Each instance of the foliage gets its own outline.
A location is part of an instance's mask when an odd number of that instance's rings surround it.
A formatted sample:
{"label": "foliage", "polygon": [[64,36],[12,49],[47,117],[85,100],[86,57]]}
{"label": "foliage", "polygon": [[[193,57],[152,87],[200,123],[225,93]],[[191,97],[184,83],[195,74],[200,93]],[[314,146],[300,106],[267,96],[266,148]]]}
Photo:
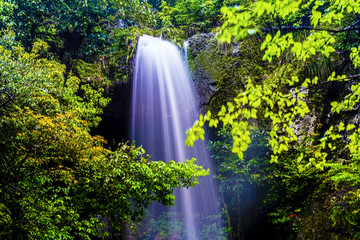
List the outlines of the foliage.
{"label": "foliage", "polygon": [[129,1],[127,0],[112,0],[110,1],[114,4],[114,8],[118,10],[120,19],[125,22],[127,26],[139,26],[140,28],[145,27],[153,27],[156,25],[156,21],[154,12],[151,5],[146,1],[134,0]]}
{"label": "foliage", "polygon": [[[171,39],[178,43],[183,41],[186,36],[184,30],[189,29],[206,30],[208,31],[217,24],[222,2],[218,0],[204,1],[173,1],[168,3],[164,1],[149,1],[133,0],[129,1],[119,0],[95,0],[67,1],[57,0],[53,1],[45,0],[35,0],[17,1],[3,0],[0,4],[2,6],[0,14],[0,29],[10,28],[15,31],[17,39],[21,41],[28,51],[38,38],[48,43],[50,47],[49,56],[59,60],[67,65],[67,71],[76,68],[71,64],[79,59],[90,64],[96,64],[102,75],[113,81],[124,80],[128,78],[129,71],[128,62],[137,42],[128,36],[145,32],[152,35],[161,36]],[[174,20],[165,20],[170,18]],[[155,31],[161,29],[161,32]]]}
{"label": "foliage", "polygon": [[[96,60],[99,56],[104,54],[113,42],[109,37],[112,31],[118,27],[121,23],[126,24],[126,27],[132,26],[147,27],[155,26],[156,21],[151,6],[145,1],[134,0],[130,1],[116,0],[97,0],[65,1],[33,0],[19,1],[15,0],[11,10],[8,2],[4,2],[9,10],[6,14],[1,15],[4,21],[9,22],[7,25],[16,31],[17,36],[28,49],[33,44],[36,39],[41,39],[47,42],[51,47],[51,52],[55,53],[55,57],[59,57],[63,63],[67,63],[72,59],[81,59],[89,62]],[[13,19],[17,24],[11,24],[8,19]]]}
{"label": "foliage", "polygon": [[[88,239],[95,236],[106,236],[108,227],[101,222],[106,217],[114,230],[119,231],[122,223],[130,219],[138,220],[142,217],[147,206],[155,201],[170,206],[174,203],[173,191],[177,187],[191,187],[198,183],[197,178],[208,173],[200,167],[195,165],[193,160],[180,163],[171,162],[167,164],[162,162],[151,161],[142,148],[121,144],[116,150],[111,151],[103,147],[105,140],[99,136],[91,136],[89,132],[91,126],[96,126],[100,120],[98,116],[109,100],[102,96],[102,90],[94,82],[82,83],[72,74],[65,74],[65,66],[55,61],[40,57],[47,54],[48,45],[41,41],[36,42],[28,54],[19,43],[14,40],[15,34],[11,32],[3,32],[0,41],[0,125],[1,129],[0,142],[0,196],[0,237],[6,239]],[[75,94],[80,90],[81,96]]]}
{"label": "foliage", "polygon": [[1,0],[0,3],[0,28],[2,28],[6,27],[10,28],[14,25],[13,12],[16,6],[15,4],[8,0]]}
{"label": "foliage", "polygon": [[[138,233],[136,236],[137,239],[150,240],[159,238],[166,239],[186,239],[187,233],[186,234],[183,220],[184,218],[181,212],[174,212],[166,211],[157,216],[149,214],[146,220],[138,224]],[[196,236],[191,236],[200,240],[213,239],[220,240],[224,239],[224,233],[221,225],[219,219],[221,219],[221,215],[216,215],[202,216],[197,214],[193,216],[196,221],[199,225],[196,230]]]}
{"label": "foliage", "polygon": [[[146,33],[158,36],[162,36],[172,39],[179,43],[183,41],[185,37],[184,30],[193,24],[202,25],[196,29],[213,28],[218,17],[221,1],[192,1],[185,3],[179,1],[168,7],[180,10],[169,14],[166,9],[166,1],[162,2],[165,7],[160,6],[162,1],[148,1],[133,0],[129,1],[119,0],[95,0],[67,1],[57,0],[53,1],[45,0],[7,1],[3,0],[2,7],[0,29],[10,28],[15,31],[17,39],[21,41],[28,51],[38,38],[48,43],[50,47],[49,56],[59,60],[67,65],[67,71],[79,67],[72,65],[80,60],[90,64],[96,64],[95,69],[100,69],[97,75],[104,75],[113,82],[118,81],[126,81],[130,71],[131,61],[137,41],[132,36],[138,37],[140,33]],[[170,18],[179,18],[179,24],[168,26],[168,21],[164,19]],[[161,29],[161,32],[155,31]],[[106,79],[102,76],[101,79]]]}
{"label": "foliage", "polygon": [[[260,37],[263,61],[271,62],[273,68],[269,74],[263,76],[263,81],[257,82],[249,78],[244,92],[240,93],[225,105],[215,114],[209,111],[205,115],[201,115],[192,128],[188,130],[186,144],[191,145],[198,139],[204,139],[204,126],[207,122],[211,128],[220,125],[228,127],[232,138],[231,150],[239,160],[246,159],[245,154],[252,142],[251,132],[261,124],[270,133],[267,141],[270,151],[270,161],[274,167],[263,166],[267,170],[274,169],[266,174],[266,179],[271,184],[270,195],[264,200],[272,213],[273,222],[277,224],[293,222],[291,215],[309,207],[309,199],[323,199],[329,192],[334,191],[341,186],[353,186],[360,181],[356,174],[359,170],[359,127],[352,111],[356,110],[359,100],[358,95],[358,50],[359,38],[356,33],[359,23],[357,17],[360,12],[359,3],[354,1],[252,1],[236,7],[223,7],[221,11],[225,21],[221,28],[219,38],[227,43],[244,39],[256,34]],[[327,61],[338,65],[331,74],[319,74],[318,69],[310,72],[305,69],[314,67],[313,61]],[[307,127],[299,126],[299,122],[305,122],[312,119]],[[337,61],[339,53],[343,60]],[[230,167],[225,159],[226,166]]]}
{"label": "foliage", "polygon": [[85,1],[64,1],[30,0],[28,1],[13,1],[17,6],[14,16],[17,25],[13,28],[16,32],[19,39],[24,43],[26,47],[30,47],[36,39],[41,39],[49,43],[53,52],[64,61],[69,57],[75,58],[81,56],[87,59],[93,58],[95,54],[99,53],[107,43],[107,38],[106,33],[108,25],[107,15],[113,14],[113,9],[107,8],[108,2],[103,0]]}
{"label": "foliage", "polygon": [[[265,84],[256,85],[249,78],[245,93],[240,94],[234,99],[234,103],[230,102],[220,110],[216,117],[209,112],[204,116],[200,116],[199,121],[195,123],[194,127],[188,131],[187,142],[190,146],[195,139],[202,138],[202,127],[206,121],[212,126],[216,126],[220,120],[224,125],[230,124],[234,142],[232,151],[242,158],[244,152],[251,141],[249,137],[252,127],[247,120],[260,117],[269,123],[270,131],[269,143],[272,148],[273,153],[271,157],[272,162],[278,162],[278,156],[290,149],[292,143],[296,147],[300,137],[294,133],[293,125],[296,118],[303,117],[311,111],[306,101],[307,96],[306,91],[312,87],[320,85],[318,77],[301,79],[298,75],[288,76],[285,71],[280,79],[273,79],[273,83],[268,80]],[[281,35],[280,29],[274,36],[267,34],[261,46],[265,50],[263,60],[272,60],[274,56],[278,56],[287,50],[296,56],[292,60],[302,63],[308,58],[316,54],[320,54],[324,57],[328,57],[335,50],[332,46],[335,40],[335,36],[331,35],[328,31],[315,29],[317,25],[334,21],[344,14],[351,14],[357,7],[357,3],[348,10],[331,5],[327,8],[334,11],[323,16],[326,20],[312,20],[313,28],[310,37],[294,42],[291,32]],[[281,3],[267,4],[260,1],[253,4],[253,9],[231,9],[223,8],[224,15],[229,18],[224,24],[221,39],[227,42],[232,35],[242,38],[253,32],[249,30],[260,31],[262,27],[256,25],[254,19],[265,13],[277,15],[285,20],[296,8],[301,3],[295,2],[290,5],[275,5]],[[317,143],[311,144],[317,148],[306,156],[300,155],[297,160],[300,169],[302,159],[307,159],[310,163],[318,168],[324,168],[327,158],[331,158],[335,156],[329,156],[326,150],[336,150],[333,142],[342,137],[337,132],[350,131],[356,126],[352,124],[346,126],[343,122],[335,126],[331,126]],[[352,93],[346,96],[344,101],[331,103],[333,113],[353,109],[357,101],[357,85],[352,85]],[[329,82],[334,81],[338,82],[349,81],[345,75],[336,76],[335,72],[325,80]],[[356,151],[354,147],[356,136],[356,131],[350,139],[349,149],[353,157]],[[317,9],[319,5],[315,5],[313,11]],[[248,21],[238,21],[243,18]],[[238,14],[233,14],[238,11]]]}
{"label": "foliage", "polygon": [[103,96],[108,93],[111,83],[118,80],[127,81],[131,72],[132,60],[135,53],[137,37],[143,34],[161,35],[160,31],[154,30],[161,24],[157,17],[155,8],[160,8],[161,1],[87,0],[76,1],[44,0],[0,1],[0,28],[2,29],[0,41],[0,125],[2,129],[0,139],[0,161],[2,168],[0,175],[0,238],[39,239],[88,239],[94,237],[106,237],[108,229],[119,233],[127,220],[139,221],[144,215],[144,211],[154,200],[170,207],[174,201],[173,190],[177,187],[190,187],[197,184],[197,178],[209,173],[196,165],[193,160],[181,163],[171,162],[167,164],[150,160],[141,148],[136,148],[122,143],[117,150],[111,151],[103,146],[107,143],[102,137],[89,135],[90,129],[96,127],[101,120],[99,116],[110,100]]}
{"label": "foliage", "polygon": [[[220,188],[223,198],[223,203],[228,215],[229,224],[232,228],[231,233],[232,239],[262,238],[271,235],[271,239],[282,239],[296,236],[294,232],[308,237],[319,234],[328,239],[338,231],[353,236],[358,230],[357,224],[351,224],[357,221],[356,211],[357,207],[356,193],[359,180],[357,176],[359,168],[351,165],[333,164],[324,171],[314,168],[308,168],[300,172],[293,160],[294,156],[290,153],[283,157],[281,164],[270,164],[269,159],[271,153],[267,139],[267,133],[261,126],[253,130],[250,135],[252,141],[244,155],[243,159],[232,153],[232,139],[229,126],[218,132],[218,140],[209,142],[209,146],[213,154],[213,158],[218,162],[218,170],[217,177],[220,181]],[[249,226],[249,222],[257,221],[257,232],[253,233],[253,227]],[[272,224],[272,229],[265,223],[259,224],[262,218]],[[357,184],[349,190],[343,187],[349,185]],[[310,138],[304,142],[309,143]],[[272,231],[273,227],[278,230]],[[268,216],[263,216],[264,212]],[[316,130],[320,129],[319,125]]]}
{"label": "foliage", "polygon": [[227,127],[217,133],[220,138],[218,141],[209,141],[209,147],[213,154],[213,158],[218,161],[219,167],[219,178],[222,179],[222,185],[221,189],[225,192],[230,192],[235,190],[234,187],[242,191],[242,186],[240,185],[228,184],[227,181],[234,181],[230,179],[236,175],[236,178],[233,180],[242,182],[247,181],[253,184],[260,184],[264,181],[267,174],[265,174],[266,169],[270,169],[272,166],[266,161],[267,155],[269,151],[266,144],[266,132],[260,132],[259,130],[255,130],[251,133],[252,143],[244,158],[240,159],[235,155],[231,151],[233,143],[231,137],[230,129]]}
{"label": "foliage", "polygon": [[162,23],[162,29],[165,33],[174,29],[172,28],[178,28],[184,31],[185,35],[193,35],[196,31],[206,32],[210,31],[214,26],[216,26],[219,20],[219,11],[223,1],[215,0],[193,0],[177,1],[173,1],[173,5],[170,1],[165,1],[163,0],[161,6],[160,5],[161,10],[158,14],[159,18]]}
{"label": "foliage", "polygon": [[260,192],[266,192],[267,186],[267,177],[277,168],[268,162],[268,156],[269,150],[266,141],[267,132],[257,129],[252,131],[251,136],[252,142],[245,154],[244,159],[240,159],[231,152],[233,142],[229,127],[225,127],[217,132],[217,137],[216,141],[209,141],[209,148],[212,154],[212,158],[216,160],[217,166],[216,178],[220,180],[220,190],[222,197],[225,212],[228,217],[228,226],[232,227],[230,233],[229,239],[246,239],[249,237],[245,231],[247,227],[245,223],[240,220],[247,217],[247,220],[256,219],[260,213],[255,213],[248,215],[252,208],[260,209],[260,206],[255,199],[261,199],[262,195]]}

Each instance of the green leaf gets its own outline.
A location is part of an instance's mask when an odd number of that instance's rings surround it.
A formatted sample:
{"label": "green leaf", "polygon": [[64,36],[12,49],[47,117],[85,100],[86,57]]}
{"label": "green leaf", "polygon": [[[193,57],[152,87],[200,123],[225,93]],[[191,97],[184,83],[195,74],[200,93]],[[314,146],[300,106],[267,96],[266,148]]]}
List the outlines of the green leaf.
{"label": "green leaf", "polygon": [[348,124],[346,128],[346,131],[349,131],[355,128],[355,125],[353,124]]}
{"label": "green leaf", "polygon": [[338,127],[338,131],[342,131],[345,130],[345,126],[343,122],[340,122],[339,126]]}

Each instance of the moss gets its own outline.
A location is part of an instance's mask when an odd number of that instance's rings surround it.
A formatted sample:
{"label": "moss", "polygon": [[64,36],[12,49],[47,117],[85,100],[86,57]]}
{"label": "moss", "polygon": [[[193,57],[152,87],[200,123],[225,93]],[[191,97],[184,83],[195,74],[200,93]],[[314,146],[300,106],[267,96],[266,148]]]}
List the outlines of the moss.
{"label": "moss", "polygon": [[[296,231],[297,239],[302,240],[322,239],[327,240],[347,240],[358,239],[357,235],[359,231],[358,222],[359,215],[354,215],[353,213],[354,207],[348,199],[351,195],[351,191],[356,191],[357,187],[342,187],[344,188],[334,191],[329,195],[330,190],[323,189],[321,192],[322,198],[318,195],[308,196],[307,205],[302,212],[293,223],[297,227]],[[357,204],[355,208],[359,208]],[[320,195],[320,192],[316,193]]]}
{"label": "moss", "polygon": [[196,84],[200,85],[200,92],[205,91],[204,89],[201,89],[202,81],[216,89],[207,98],[204,103],[208,106],[209,109],[215,112],[224,104],[229,101],[232,101],[234,97],[244,90],[248,78],[257,81],[261,81],[266,72],[267,67],[261,59],[260,45],[255,39],[249,38],[236,45],[231,45],[220,43],[216,37],[214,37],[205,43],[206,39],[201,42],[202,39],[198,40],[190,39],[190,46],[192,47],[190,50],[189,65]]}

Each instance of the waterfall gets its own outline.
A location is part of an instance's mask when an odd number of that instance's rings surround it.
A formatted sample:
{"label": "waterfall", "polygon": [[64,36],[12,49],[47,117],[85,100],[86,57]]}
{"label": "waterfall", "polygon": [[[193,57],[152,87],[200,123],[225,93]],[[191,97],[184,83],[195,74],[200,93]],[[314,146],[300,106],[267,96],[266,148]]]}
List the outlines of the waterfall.
{"label": "waterfall", "polygon": [[187,66],[188,64],[188,53],[189,45],[189,41],[186,41],[183,43],[184,55],[186,62]]}
{"label": "waterfall", "polygon": [[[198,108],[189,72],[183,57],[177,46],[167,41],[145,35],[139,38],[135,59],[135,65],[132,95],[132,105],[131,136],[137,145],[142,145],[146,152],[151,155],[153,160],[162,160],[166,162],[173,160],[180,162],[196,157],[197,163],[207,169],[212,168],[205,142],[201,141],[196,142],[192,148],[185,145],[186,131],[198,117]],[[186,234],[185,239],[190,240],[199,239],[199,216],[204,217],[212,215],[219,215],[220,211],[216,203],[218,197],[213,177],[208,176],[200,179],[200,184],[194,188],[177,190],[175,194],[176,198],[175,207],[166,210],[181,213]]]}

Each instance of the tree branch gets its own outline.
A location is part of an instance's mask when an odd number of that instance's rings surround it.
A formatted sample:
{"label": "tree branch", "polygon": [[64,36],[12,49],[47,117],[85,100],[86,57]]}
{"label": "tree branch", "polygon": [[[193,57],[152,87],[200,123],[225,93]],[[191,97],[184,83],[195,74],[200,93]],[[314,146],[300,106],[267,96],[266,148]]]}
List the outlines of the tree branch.
{"label": "tree branch", "polygon": [[25,192],[21,189],[19,189],[19,188],[4,180],[1,180],[2,184],[1,183],[2,187],[10,186],[8,187],[10,187],[18,192],[23,193],[21,194],[25,194]]}
{"label": "tree branch", "polygon": [[330,32],[337,33],[355,30],[360,29],[360,26],[356,27],[354,27],[360,23],[360,19],[349,26],[342,29],[337,29],[321,28],[316,28],[313,26],[300,26],[296,27],[292,26],[285,26],[269,28],[265,28],[261,29],[261,31],[266,32],[270,32],[280,30],[296,31],[299,30],[309,30],[326,31]]}
{"label": "tree branch", "polygon": [[14,97],[6,91],[4,90],[0,90],[0,94],[2,93],[6,95],[7,95],[8,99],[3,103],[0,103],[0,107],[6,106],[8,103],[14,99]]}
{"label": "tree branch", "polygon": [[359,78],[360,76],[360,74],[355,75],[347,76],[347,78]]}
{"label": "tree branch", "polygon": [[[308,89],[306,90],[311,89],[317,87],[321,85],[325,85],[335,83],[337,83],[337,81],[325,81],[321,82],[317,83],[319,84],[308,86],[310,87],[303,88],[306,89]],[[356,74],[358,75],[354,75],[346,76],[347,79],[353,79],[360,78],[360,74]],[[349,81],[345,81],[343,82],[347,82]]]}

